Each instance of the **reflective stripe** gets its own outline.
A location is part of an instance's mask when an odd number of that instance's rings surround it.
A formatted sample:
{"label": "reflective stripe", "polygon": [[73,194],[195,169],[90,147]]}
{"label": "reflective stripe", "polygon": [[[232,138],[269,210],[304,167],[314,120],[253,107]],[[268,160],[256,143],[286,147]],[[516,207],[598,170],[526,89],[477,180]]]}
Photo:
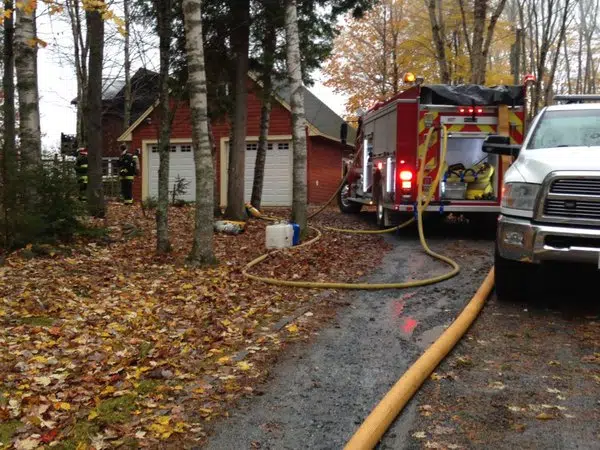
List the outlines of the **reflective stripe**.
{"label": "reflective stripe", "polygon": [[132,181],[134,180],[134,176],[121,176],[121,180],[132,180]]}
{"label": "reflective stripe", "polygon": [[88,168],[88,164],[86,164],[77,166],[79,168],[83,168],[87,169]]}
{"label": "reflective stripe", "polygon": [[131,200],[126,199],[125,201],[124,199],[124,204],[132,204],[133,202],[132,198]]}
{"label": "reflective stripe", "polygon": [[86,182],[86,184],[88,180],[88,176],[81,176],[77,179],[80,181]]}

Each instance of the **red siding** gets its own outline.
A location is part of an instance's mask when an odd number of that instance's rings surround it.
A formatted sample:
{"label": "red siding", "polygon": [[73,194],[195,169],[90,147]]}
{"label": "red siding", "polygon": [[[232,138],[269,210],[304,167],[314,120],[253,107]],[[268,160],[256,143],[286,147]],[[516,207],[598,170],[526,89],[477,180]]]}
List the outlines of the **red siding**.
{"label": "red siding", "polygon": [[120,144],[117,140],[123,132],[123,119],[116,115],[106,114],[102,116],[102,122],[103,140],[102,144],[103,150],[103,156],[108,157],[118,157],[120,154],[119,148]]}
{"label": "red siding", "polygon": [[308,201],[312,204],[321,204],[326,202],[337,189],[342,178],[342,154],[345,147],[340,143],[316,136],[309,138],[307,181],[308,181]]}
{"label": "red siding", "polygon": [[[309,203],[321,203],[327,200],[335,190],[341,178],[341,168],[342,148],[341,144],[319,137],[311,137],[309,143],[308,166]],[[147,119],[134,130],[130,146],[132,150],[142,149],[142,140],[157,140],[159,120],[156,109]],[[278,103],[273,103],[272,107],[269,136],[291,136],[291,113]],[[171,135],[172,139],[191,139],[191,122],[189,105],[181,102],[176,111]],[[248,114],[247,137],[258,137],[260,130],[260,113],[262,105],[260,98],[250,90],[248,98]],[[212,124],[217,154],[217,165],[216,170],[217,186],[220,186],[220,147],[222,138],[228,138],[230,134],[230,127],[227,120],[220,120]],[[137,177],[134,186],[134,198],[140,200],[142,195],[142,182],[141,177]]]}

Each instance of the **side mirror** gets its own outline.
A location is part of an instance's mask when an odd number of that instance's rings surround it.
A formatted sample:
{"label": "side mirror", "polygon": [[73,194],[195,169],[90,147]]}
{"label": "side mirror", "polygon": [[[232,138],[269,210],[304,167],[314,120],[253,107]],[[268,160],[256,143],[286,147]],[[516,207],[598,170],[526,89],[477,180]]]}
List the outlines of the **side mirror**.
{"label": "side mirror", "polygon": [[490,135],[484,140],[482,147],[482,151],[486,153],[510,156],[518,156],[521,146],[519,145],[514,145],[510,144],[510,137],[506,136],[498,135]]}
{"label": "side mirror", "polygon": [[340,130],[340,140],[343,145],[345,145],[347,140],[348,130],[348,124],[345,122],[344,121],[341,125]]}

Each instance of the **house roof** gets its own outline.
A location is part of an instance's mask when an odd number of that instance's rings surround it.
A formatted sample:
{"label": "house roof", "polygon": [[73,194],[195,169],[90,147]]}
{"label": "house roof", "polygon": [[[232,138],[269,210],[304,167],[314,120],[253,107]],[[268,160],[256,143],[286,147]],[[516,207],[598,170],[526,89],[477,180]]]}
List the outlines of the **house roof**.
{"label": "house roof", "polygon": [[[334,141],[341,141],[339,140],[341,126],[344,120],[332,110],[309,90],[303,86],[305,103],[305,113],[310,135],[315,136],[321,136]],[[132,132],[147,118],[158,105],[156,99],[132,124],[118,139],[120,141],[132,141]],[[291,92],[289,87],[286,83],[281,83],[275,87],[275,98],[286,110],[291,111]],[[353,127],[348,127],[347,145],[353,146],[356,135],[356,131]],[[252,74],[248,74],[251,79],[260,85],[257,77]]]}
{"label": "house roof", "polygon": [[[306,120],[311,124],[324,136],[335,140],[339,140],[341,126],[345,121],[307,88],[303,85],[304,97],[304,103]],[[291,105],[291,91],[289,85],[281,83],[276,88],[276,94],[289,105]],[[356,131],[353,127],[348,127],[347,143],[353,144],[356,137]]]}
{"label": "house roof", "polygon": [[[131,88],[132,96],[131,119],[134,123],[154,103],[159,86],[159,74],[145,68],[140,68],[135,72],[131,78]],[[114,79],[104,83],[102,95],[103,111],[103,115],[108,113],[123,117],[124,115],[125,89],[125,83],[124,79]],[[71,104],[77,104],[77,97],[71,101]]]}

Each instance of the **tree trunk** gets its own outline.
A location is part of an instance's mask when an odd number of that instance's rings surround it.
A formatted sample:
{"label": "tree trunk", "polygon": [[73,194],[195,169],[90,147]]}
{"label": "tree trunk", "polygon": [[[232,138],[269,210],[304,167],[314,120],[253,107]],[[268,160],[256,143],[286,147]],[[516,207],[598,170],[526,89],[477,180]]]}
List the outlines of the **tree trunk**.
{"label": "tree trunk", "polygon": [[[213,203],[214,217],[219,217],[222,213],[220,206],[220,196],[219,189],[218,180],[216,176],[214,176],[213,189],[213,199],[214,199]],[[215,141],[211,123],[210,114],[209,112],[208,127],[209,141],[212,157],[213,168],[217,169],[217,147]]]}
{"label": "tree trunk", "polygon": [[214,172],[212,155],[209,136],[207,106],[207,87],[205,69],[202,31],[201,0],[183,0],[183,6],[185,23],[186,45],[188,64],[188,84],[190,96],[190,104],[192,120],[192,134],[194,153],[196,184],[195,228],[192,248],[188,260],[195,265],[215,264],[215,258],[213,248],[213,194]]}
{"label": "tree trunk", "polygon": [[492,42],[495,29],[498,20],[504,9],[506,4],[506,0],[500,0],[497,5],[491,17],[488,25],[485,39],[483,44],[482,51],[481,59],[482,59],[481,65],[481,69],[482,69],[478,78],[478,84],[485,84],[487,63],[489,55],[489,50]]}
{"label": "tree trunk", "polygon": [[41,143],[40,122],[36,67],[37,47],[34,22],[35,18],[35,11],[30,12],[25,9],[18,9],[16,14],[17,22],[15,38],[15,65],[17,76],[17,86],[19,98],[19,131],[21,160],[26,166],[33,167],[41,164]]}
{"label": "tree trunk", "polygon": [[105,208],[103,195],[102,170],[102,76],[104,45],[104,24],[102,13],[105,7],[103,1],[95,10],[86,10],[86,21],[90,39],[89,56],[89,73],[87,93],[86,111],[88,151],[88,206],[90,214],[96,217],[105,217]]}
{"label": "tree trunk", "polygon": [[473,34],[470,58],[471,62],[471,83],[477,84],[481,84],[481,75],[485,68],[486,62],[483,56],[483,51],[484,37],[483,35],[486,17],[487,7],[487,0],[474,0],[473,13],[473,17],[474,21],[473,26]]}
{"label": "tree trunk", "polygon": [[132,92],[131,81],[131,69],[130,46],[130,24],[131,20],[130,15],[130,8],[129,4],[130,0],[124,0],[123,4],[124,8],[125,35],[124,40],[124,69],[125,75],[124,98],[124,130],[128,129],[131,123]]}
{"label": "tree trunk", "polygon": [[443,25],[436,14],[436,0],[428,0],[427,4],[428,6],[428,10],[432,31],[435,52],[440,74],[440,82],[443,84],[451,84],[451,79],[446,53],[443,31]]}
{"label": "tree trunk", "polygon": [[268,145],[268,139],[272,98],[272,78],[275,59],[276,41],[276,29],[274,23],[269,23],[265,35],[263,42],[263,49],[262,100],[262,104],[260,122],[260,132],[254,172],[254,176],[251,199],[251,204],[260,211],[261,205],[264,178],[264,169]]}
{"label": "tree trunk", "polygon": [[2,240],[7,249],[10,238],[8,234],[8,222],[11,206],[15,204],[11,180],[16,172],[16,138],[15,105],[14,62],[14,44],[13,1],[4,1],[5,12],[3,38],[3,91],[4,95],[3,114],[3,122],[4,122],[2,155],[0,157],[1,169],[0,178],[1,193],[0,202],[0,218],[6,233]]}
{"label": "tree trunk", "polygon": [[551,100],[550,96],[552,91],[554,80],[557,68],[561,45],[566,36],[567,25],[567,21],[569,14],[570,8],[570,0],[565,0],[565,2],[559,29],[558,41],[556,44],[556,48],[551,65],[547,84],[545,87],[544,96],[544,100],[546,105],[550,104]]}
{"label": "tree trunk", "polygon": [[572,89],[571,68],[568,52],[567,39],[563,39],[563,44],[564,56],[567,81],[567,84],[568,94],[572,94]]}
{"label": "tree trunk", "polygon": [[158,202],[156,212],[157,234],[157,254],[167,254],[171,249],[168,226],[169,184],[170,149],[170,131],[171,126],[169,88],[170,47],[171,39],[171,0],[155,0],[159,38],[160,65],[159,86],[159,108],[160,126],[158,144],[159,159],[158,182]]}
{"label": "tree trunk", "polygon": [[86,33],[84,38],[82,23],[81,11],[79,5],[79,0],[66,0],[65,5],[70,19],[74,48],[74,58],[77,81],[77,121],[76,132],[79,146],[86,146],[87,141],[86,136],[86,130],[87,126],[84,111],[86,111],[88,75],[87,62],[89,47],[89,29]]}
{"label": "tree trunk", "polygon": [[13,15],[12,11],[13,7],[13,1],[4,1],[4,8],[6,12],[11,11],[4,19],[3,65],[3,91],[4,95],[3,114],[3,158],[10,157],[14,158],[16,151],[16,133],[15,110],[15,95],[14,72],[14,32]]}
{"label": "tree trunk", "polygon": [[293,150],[293,188],[292,221],[300,225],[301,236],[305,237],[307,232],[307,154],[306,123],[304,105],[304,93],[302,83],[301,55],[300,51],[296,0],[286,0],[285,19],[285,24],[287,51],[287,67],[291,96],[292,122]]}
{"label": "tree trunk", "polygon": [[245,162],[247,120],[248,74],[249,60],[250,0],[235,0],[232,14],[234,22],[234,27],[231,35],[233,51],[233,57],[235,62],[234,108],[229,156],[227,202],[226,216],[233,220],[245,220],[244,194]]}

